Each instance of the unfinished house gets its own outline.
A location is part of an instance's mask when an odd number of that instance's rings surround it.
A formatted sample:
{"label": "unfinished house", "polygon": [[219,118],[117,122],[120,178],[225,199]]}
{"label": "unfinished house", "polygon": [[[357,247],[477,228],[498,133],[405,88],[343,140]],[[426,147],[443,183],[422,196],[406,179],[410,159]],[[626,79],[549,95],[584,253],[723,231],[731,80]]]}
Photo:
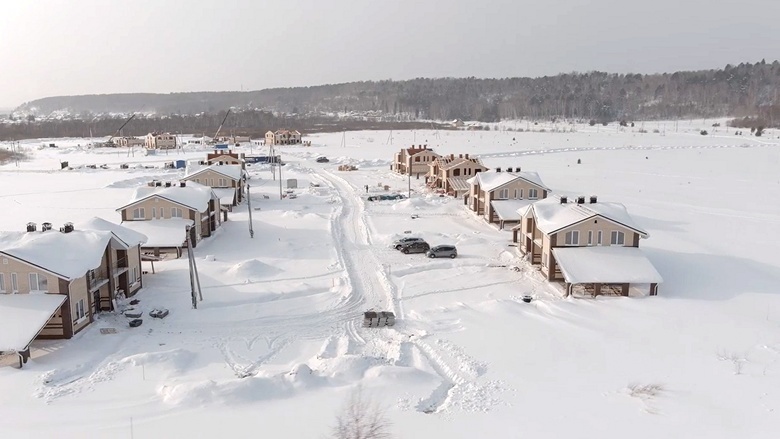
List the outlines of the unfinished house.
{"label": "unfinished house", "polygon": [[246,169],[245,153],[235,153],[229,149],[223,149],[215,148],[213,153],[208,153],[204,164],[211,165],[239,165],[242,169]]}
{"label": "unfinished house", "polygon": [[393,162],[391,166],[391,170],[400,174],[414,176],[418,178],[427,174],[430,162],[431,163],[440,156],[426,145],[421,145],[417,146],[413,145],[409,148],[404,148],[394,154]]}
{"label": "unfinished house", "polygon": [[117,209],[121,216],[123,226],[147,236],[148,240],[142,247],[142,251],[160,257],[162,253],[175,255],[180,257],[187,240],[187,229],[193,248],[203,237],[209,237],[227,218],[227,211],[221,208],[219,198],[211,187],[191,181],[170,182],[152,181],[145,186],[137,188],[129,203]]}
{"label": "unfinished house", "polygon": [[564,281],[567,295],[577,292],[584,291],[594,296],[607,293],[628,296],[632,287],[636,287],[639,295],[643,289],[651,295],[657,295],[658,285],[663,279],[639,248],[640,239],[649,237],[647,233],[635,223],[622,204],[599,201],[596,196],[571,198],[564,196],[552,196],[536,202],[524,209],[520,224],[513,228],[513,239],[517,244],[519,252],[524,255],[534,264],[539,264],[542,272],[549,281]]}
{"label": "unfinished house", "polygon": [[54,228],[51,223],[43,223],[39,229],[36,223],[28,223],[24,232],[0,232],[0,351],[19,353],[21,366],[29,357],[29,346],[35,338],[70,338],[93,322],[96,314],[114,309],[117,296],[134,294],[143,284],[139,248],[146,240],[145,236],[98,218],[81,224],[91,229],[83,229],[66,222],[62,227]]}
{"label": "unfinished house", "polygon": [[431,188],[459,198],[465,197],[469,193],[471,186],[468,180],[480,173],[489,169],[483,165],[480,159],[476,157],[472,157],[468,154],[450,155],[442,156],[430,163],[427,175],[427,184]]}
{"label": "unfinished house", "polygon": [[177,147],[177,140],[175,135],[168,133],[158,133],[154,132],[147,134],[145,140],[145,144],[144,145],[146,149],[161,149],[159,150],[176,149]]}
{"label": "unfinished house", "polygon": [[302,136],[300,132],[296,130],[292,130],[282,129],[284,130],[268,131],[265,135],[265,145],[294,145],[302,143]]}
{"label": "unfinished house", "polygon": [[546,198],[551,189],[546,187],[537,173],[533,172],[523,172],[520,167],[503,169],[499,167],[495,171],[481,172],[469,179],[470,189],[464,201],[468,208],[490,223],[497,223],[502,230],[507,225],[513,225],[520,222],[521,218],[520,209],[524,208],[538,200]]}
{"label": "unfinished house", "polygon": [[229,211],[244,200],[246,191],[246,180],[247,174],[240,165],[231,165],[225,164],[221,165],[215,164],[216,165],[198,166],[193,165],[189,166],[183,180],[188,181],[193,181],[196,183],[211,187],[220,199],[220,205],[226,207]]}
{"label": "unfinished house", "polygon": [[119,147],[143,147],[145,144],[145,139],[138,138],[134,137],[114,137],[113,142]]}

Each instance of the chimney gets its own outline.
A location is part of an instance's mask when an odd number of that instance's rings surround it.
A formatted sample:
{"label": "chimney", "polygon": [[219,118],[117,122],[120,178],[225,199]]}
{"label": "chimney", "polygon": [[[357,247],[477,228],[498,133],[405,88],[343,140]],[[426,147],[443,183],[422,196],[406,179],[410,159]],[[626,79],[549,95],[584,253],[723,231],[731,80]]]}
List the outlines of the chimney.
{"label": "chimney", "polygon": [[36,223],[30,222],[28,222],[26,226],[26,231],[29,232],[35,232],[37,231],[37,227]]}
{"label": "chimney", "polygon": [[507,167],[506,172],[510,172],[509,173],[513,172],[512,168],[511,167]]}
{"label": "chimney", "polygon": [[156,183],[156,180],[153,180],[148,183],[149,188],[150,187],[155,187]]}
{"label": "chimney", "polygon": [[561,196],[560,199],[560,204],[566,204],[568,203],[568,199],[567,196]]}
{"label": "chimney", "polygon": [[515,172],[521,172],[521,166],[520,168],[519,166],[515,168]]}
{"label": "chimney", "polygon": [[597,196],[593,195],[591,196],[590,197],[590,204],[596,204],[597,202]]}
{"label": "chimney", "polygon": [[162,186],[162,182],[160,181],[155,181],[155,185],[156,187],[160,187]]}
{"label": "chimney", "polygon": [[502,172],[502,171],[501,167],[497,167],[495,170],[497,171],[495,172]]}
{"label": "chimney", "polygon": [[585,198],[584,196],[580,196],[578,197],[577,198],[577,204],[584,204],[585,202]]}
{"label": "chimney", "polygon": [[169,181],[166,181],[165,183],[165,187],[171,187],[172,185],[173,184]]}
{"label": "chimney", "polygon": [[450,154],[450,159],[453,160],[454,160],[455,156],[454,154]]}
{"label": "chimney", "polygon": [[186,181],[180,181],[180,187],[186,187]]}
{"label": "chimney", "polygon": [[65,225],[59,230],[63,233],[69,233],[73,231],[74,229],[73,223],[69,222],[67,223],[63,224]]}
{"label": "chimney", "polygon": [[463,158],[463,154],[459,154],[459,158]]}
{"label": "chimney", "polygon": [[52,223],[48,222],[44,222],[43,224],[42,222],[42,226],[41,230],[42,232],[49,231],[52,229]]}
{"label": "chimney", "polygon": [[469,159],[469,155],[467,152],[465,155],[466,160],[467,159]]}

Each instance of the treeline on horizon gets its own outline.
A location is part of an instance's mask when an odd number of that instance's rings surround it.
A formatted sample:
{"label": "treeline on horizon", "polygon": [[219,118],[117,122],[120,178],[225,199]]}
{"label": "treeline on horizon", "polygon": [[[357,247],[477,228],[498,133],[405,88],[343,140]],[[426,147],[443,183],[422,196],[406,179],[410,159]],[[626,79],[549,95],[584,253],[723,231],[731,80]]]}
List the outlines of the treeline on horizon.
{"label": "treeline on horizon", "polygon": [[601,72],[572,73],[534,78],[477,79],[467,78],[416,79],[403,81],[371,81],[242,92],[204,92],[157,94],[120,94],[50,97],[23,104],[17,110],[28,111],[35,108],[41,115],[67,109],[73,114],[129,113],[141,111],[155,111],[158,115],[179,114],[216,113],[231,107],[264,109],[290,114],[376,111],[388,115],[406,114],[418,119],[441,120],[461,119],[489,122],[505,119],[531,118],[542,119],[554,117],[605,120],[632,119],[636,120],[758,115],[761,109],[778,105],[777,89],[780,84],[780,62],[762,62],[728,65],[721,69],[655,74],[613,74]]}

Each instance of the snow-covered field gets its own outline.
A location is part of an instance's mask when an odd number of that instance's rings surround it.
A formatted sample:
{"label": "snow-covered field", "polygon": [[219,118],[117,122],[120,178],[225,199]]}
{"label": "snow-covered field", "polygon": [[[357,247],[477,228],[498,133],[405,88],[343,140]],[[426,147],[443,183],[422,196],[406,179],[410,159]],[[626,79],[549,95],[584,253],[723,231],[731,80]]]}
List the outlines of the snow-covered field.
{"label": "snow-covered field", "polygon": [[[279,187],[266,166],[250,166],[254,239],[249,239],[247,205],[238,206],[221,229],[195,249],[204,297],[198,310],[191,310],[186,258],[158,263],[139,294],[143,310],[166,306],[172,312],[165,320],[145,319],[141,328],[128,328],[124,317],[107,313],[70,341],[35,341],[31,361],[22,369],[0,367],[0,431],[13,438],[70,437],[186,438],[228,434],[234,437],[325,437],[355,385],[387,410],[395,437],[636,437],[775,438],[780,427],[780,232],[780,142],[773,130],[761,138],[737,136],[728,128],[711,128],[711,121],[647,122],[643,134],[639,127],[526,126],[524,122],[502,124],[502,128],[531,128],[536,131],[405,131],[387,132],[355,132],[313,135],[311,147],[278,147],[286,163],[283,178],[298,178],[297,198],[279,200]],[[459,201],[425,193],[421,180],[412,180],[413,198],[402,201],[364,202],[365,184],[375,193],[381,183],[405,194],[408,181],[388,171],[393,152],[412,144],[426,144],[438,152],[479,155],[489,167],[517,167],[536,172],[556,191],[589,195],[624,203],[638,223],[651,233],[640,245],[665,279],[657,297],[633,298],[564,299],[560,285],[546,283],[535,269],[516,257],[510,234],[474,217]],[[0,166],[0,230],[22,230],[28,221],[60,223],[98,216],[118,222],[117,208],[148,179],[175,179],[183,171],[161,169],[166,160],[202,158],[206,149],[147,156],[122,150],[88,150],[85,139],[55,139],[60,148],[37,148],[44,140],[22,142],[31,159]],[[408,230],[433,244],[456,243],[461,257],[447,261],[397,253],[387,245]],[[362,329],[362,312],[370,308],[395,311],[399,321],[393,329]],[[338,172],[341,163],[357,164],[359,172]],[[62,160],[78,169],[59,171]],[[530,304],[519,300],[526,293],[536,297]],[[101,334],[100,328],[116,328],[117,334]],[[314,162],[323,154],[331,163]],[[78,168],[94,164],[108,169]]]}

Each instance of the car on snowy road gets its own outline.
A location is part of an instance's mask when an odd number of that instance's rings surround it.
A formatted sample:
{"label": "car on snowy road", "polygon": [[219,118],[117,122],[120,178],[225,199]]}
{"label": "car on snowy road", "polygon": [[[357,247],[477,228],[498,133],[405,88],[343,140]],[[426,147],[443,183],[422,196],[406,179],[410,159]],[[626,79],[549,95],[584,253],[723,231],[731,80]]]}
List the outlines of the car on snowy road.
{"label": "car on snowy road", "polygon": [[417,241],[415,242],[407,243],[401,246],[400,251],[405,254],[418,253],[426,253],[430,249],[430,245],[424,241]]}
{"label": "car on snowy road", "polygon": [[421,238],[417,237],[405,237],[397,240],[393,242],[392,247],[396,249],[397,250],[401,250],[404,245],[416,242],[423,242],[425,241]]}

